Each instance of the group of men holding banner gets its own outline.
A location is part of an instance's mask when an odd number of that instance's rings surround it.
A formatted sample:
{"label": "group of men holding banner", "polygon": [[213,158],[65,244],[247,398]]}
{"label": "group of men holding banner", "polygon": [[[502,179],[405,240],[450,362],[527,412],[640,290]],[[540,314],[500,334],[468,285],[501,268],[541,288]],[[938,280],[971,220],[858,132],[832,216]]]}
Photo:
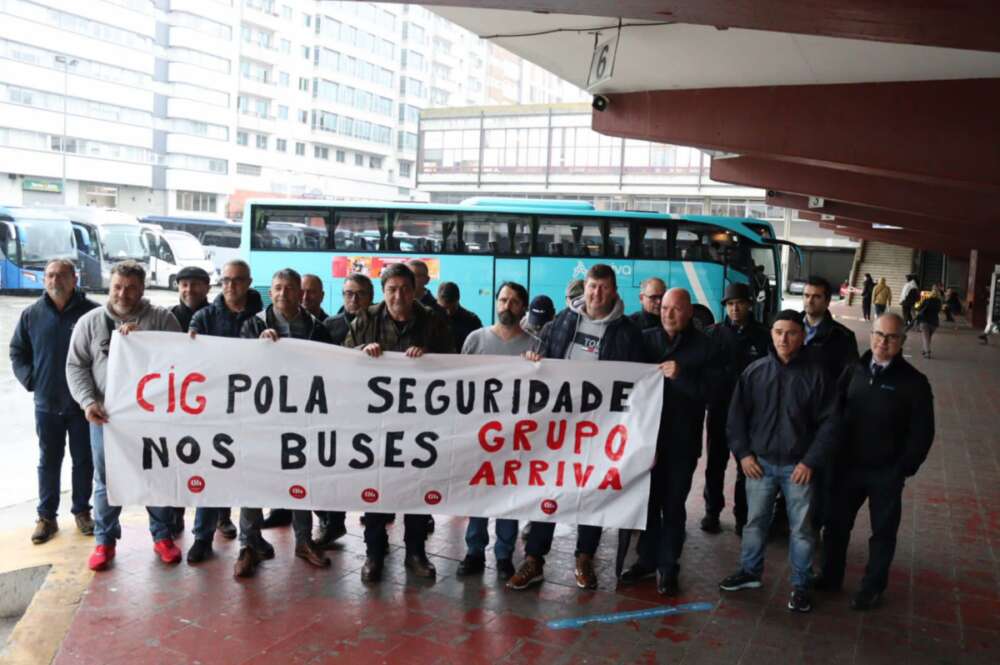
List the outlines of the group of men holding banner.
{"label": "group of men holding banner", "polygon": [[[524,286],[507,281],[496,291],[496,323],[468,334],[460,350],[442,312],[418,300],[420,265],[390,264],[381,270],[382,301],[374,305],[374,285],[366,275],[350,274],[343,285],[344,310],[321,320],[306,305],[302,276],[290,267],[272,275],[269,304],[265,309],[252,290],[249,265],[236,259],[223,267],[219,297],[207,303],[208,276],[195,271],[180,274],[182,307],[173,313],[143,299],[145,276],[142,266],[126,261],[113,266],[108,305],[100,307],[79,293],[72,262],[52,261],[46,269],[46,294],[23,315],[10,347],[16,375],[29,390],[35,389],[42,455],[39,471],[42,500],[33,541],[44,542],[57,531],[58,471],[53,489],[52,466],[61,464],[65,433],[69,431],[75,466],[93,463],[94,520],[90,525],[87,480],[74,473],[74,511],[81,532],[91,528],[97,542],[88,566],[103,571],[114,560],[121,508],[108,504],[103,429],[109,418],[104,404],[112,332],[182,331],[181,317],[189,334],[271,340],[291,338],[358,349],[374,361],[389,351],[417,360],[427,353],[460,353],[519,357],[523,363],[555,358],[582,363],[617,361],[655,364],[663,383],[662,409],[651,470],[647,526],[638,539],[638,561],[621,573],[620,582],[631,585],[653,577],[659,594],[677,596],[687,516],[685,505],[701,449],[707,412],[708,450],[703,531],[719,533],[723,480],[730,451],[737,458],[736,521],[742,544],[740,569],[719,585],[726,592],[761,586],[765,545],[780,491],[789,523],[793,589],[788,609],[805,612],[811,608],[809,588],[838,589],[843,580],[847,546],[857,510],[868,498],[874,531],[868,568],[852,606],[865,610],[878,604],[887,584],[899,522],[903,483],[925,460],[934,434],[932,394],[926,378],[902,358],[903,322],[896,314],[885,314],[874,323],[870,350],[859,359],[853,334],[829,316],[830,285],[812,278],[806,288],[805,312],[781,311],[768,328],[752,319],[752,295],[747,284],[730,284],[725,293],[726,320],[702,332],[694,324],[691,294],[652,278],[642,284],[643,317],[627,318],[612,267],[599,263],[588,270],[582,292],[534,338],[521,327],[530,299]],[[496,519],[496,569],[509,589],[524,589],[541,582],[554,534],[554,522],[531,522],[520,567],[513,564],[518,522]],[[320,529],[314,536],[311,510],[293,510],[294,554],[316,568],[332,565],[323,549],[346,532],[344,512],[320,512]],[[275,557],[274,549],[262,536],[263,510],[244,507],[240,509],[236,577],[252,577],[261,561]],[[196,564],[211,556],[215,531],[234,538],[237,530],[223,509],[200,507],[196,512],[188,563]],[[417,577],[434,578],[437,571],[424,550],[432,519],[424,514],[404,514],[405,568]],[[366,559],[360,575],[366,583],[380,581],[388,548],[387,526],[393,515],[369,511],[364,516]],[[173,540],[184,527],[178,508],[147,507],[155,551],[164,563],[178,563],[183,556]],[[599,585],[594,560],[603,530],[579,520],[574,577],[582,590]],[[459,576],[477,575],[486,569],[487,519],[473,515],[466,532],[467,554],[456,570]],[[812,572],[816,533],[825,529],[823,574]],[[91,461],[79,449],[83,418],[89,425]],[[189,281],[204,282],[205,288],[189,288]],[[63,350],[52,348],[52,340],[62,340]]]}

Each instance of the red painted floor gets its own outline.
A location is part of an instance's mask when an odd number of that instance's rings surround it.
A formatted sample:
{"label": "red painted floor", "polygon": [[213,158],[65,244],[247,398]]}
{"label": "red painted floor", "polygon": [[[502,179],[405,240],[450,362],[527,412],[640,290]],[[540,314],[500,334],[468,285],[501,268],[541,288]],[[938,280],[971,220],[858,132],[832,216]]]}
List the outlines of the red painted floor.
{"label": "red painted floor", "polygon": [[[201,565],[165,567],[154,558],[147,532],[142,524],[126,527],[114,569],[95,577],[55,661],[59,665],[133,663],[205,664],[270,663],[396,663],[410,665],[456,663],[768,663],[1000,663],[1000,346],[981,347],[970,330],[956,333],[941,328],[933,361],[921,360],[916,335],[906,345],[915,364],[930,375],[936,398],[939,432],[929,460],[916,478],[908,482],[896,561],[884,607],[862,615],[847,608],[866,556],[867,518],[858,517],[845,592],[815,595],[813,613],[795,616],[784,609],[788,590],[787,549],[782,542],[771,545],[763,589],[720,596],[718,580],[737,568],[739,541],[732,532],[732,513],[724,513],[725,533],[713,536],[700,532],[702,467],[688,501],[689,526],[681,576],[683,595],[676,603],[704,601],[715,605],[711,611],[557,631],[545,627],[548,620],[662,606],[651,582],[639,588],[615,589],[612,566],[616,536],[606,532],[600,554],[600,590],[579,592],[572,580],[573,531],[561,526],[542,586],[525,592],[507,592],[490,569],[481,578],[457,579],[453,573],[464,552],[464,520],[440,518],[428,546],[440,574],[436,582],[407,579],[400,549],[392,553],[383,583],[368,589],[359,581],[364,549],[356,514],[348,517],[349,532],[328,570],[318,571],[292,556],[291,529],[266,530],[278,557],[262,565],[255,579],[238,581],[231,576],[236,544],[216,538],[216,558]],[[390,529],[393,543],[401,546],[402,522]],[[179,543],[184,549],[192,542],[189,534]],[[861,331],[859,322],[843,320]]]}

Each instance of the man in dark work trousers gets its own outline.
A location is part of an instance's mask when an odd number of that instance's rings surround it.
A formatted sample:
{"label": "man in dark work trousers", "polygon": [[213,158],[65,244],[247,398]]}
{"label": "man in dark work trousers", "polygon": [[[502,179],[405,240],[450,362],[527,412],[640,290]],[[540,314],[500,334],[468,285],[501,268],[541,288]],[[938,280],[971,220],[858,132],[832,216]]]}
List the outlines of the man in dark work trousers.
{"label": "man in dark work trousers", "polygon": [[[358,348],[371,358],[377,359],[386,351],[404,352],[409,358],[418,358],[427,353],[455,353],[454,343],[444,315],[422,305],[416,300],[417,280],[412,270],[406,265],[398,263],[389,265],[381,271],[383,302],[370,307],[367,314],[356,316],[343,345],[348,348]],[[388,513],[365,513],[365,527],[366,559],[361,571],[362,581],[368,583],[380,582],[388,547],[387,524],[391,517]],[[426,556],[425,543],[429,526],[429,516],[408,514],[404,516],[405,567],[418,577],[431,578],[436,577],[436,569]]]}
{"label": "man in dark work trousers", "polygon": [[[708,405],[705,478],[704,495],[706,513],[701,522],[701,529],[709,533],[721,533],[720,515],[725,505],[724,490],[725,474],[731,452],[726,435],[727,414],[733,391],[741,373],[752,362],[767,355],[771,343],[768,329],[754,319],[752,309],[753,303],[749,286],[745,284],[728,284],[722,302],[727,318],[721,323],[711,326],[706,332],[720,348],[725,360],[719,386]],[[745,476],[737,460],[737,479],[734,494],[735,531],[740,537],[747,518],[747,506],[745,490]]]}
{"label": "man in dark work trousers", "polygon": [[665,292],[660,311],[661,327],[642,332],[647,360],[658,364],[664,379],[662,412],[657,440],[656,461],[652,470],[647,528],[640,536],[638,545],[639,561],[622,574],[621,583],[633,583],[656,573],[658,594],[674,597],[679,593],[679,563],[686,535],[686,501],[700,454],[706,403],[709,394],[718,384],[723,362],[719,349],[712,340],[692,325],[694,311],[689,292],[679,287]]}
{"label": "man in dark work trousers", "polygon": [[867,498],[872,532],[869,542],[869,558],[859,590],[850,602],[853,609],[868,610],[878,606],[888,583],[889,569],[894,556],[905,479],[914,475],[928,455],[935,433],[933,395],[927,378],[904,359],[902,351],[905,340],[905,323],[900,316],[885,313],[875,321],[871,335],[870,350],[842,375],[838,388],[842,414],[844,439],[831,471],[833,491],[826,539],[824,543],[825,559],[822,576],[814,585],[821,590],[837,590],[842,586],[846,565],[846,553],[857,513]]}

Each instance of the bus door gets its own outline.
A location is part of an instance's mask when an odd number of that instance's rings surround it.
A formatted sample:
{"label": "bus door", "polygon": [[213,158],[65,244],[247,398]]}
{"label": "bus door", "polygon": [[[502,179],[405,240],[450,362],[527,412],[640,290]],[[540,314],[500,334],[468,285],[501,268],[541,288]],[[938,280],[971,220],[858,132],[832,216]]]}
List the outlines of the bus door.
{"label": "bus door", "polygon": [[497,290],[503,282],[512,281],[529,288],[531,264],[531,216],[491,213],[462,213],[461,218],[461,241],[460,248],[465,271],[462,280],[446,276],[442,278],[457,282],[461,290],[461,300],[462,306],[478,315],[485,325],[491,325],[495,318],[495,298]]}
{"label": "bus door", "polygon": [[101,290],[103,286],[101,265],[100,246],[95,229],[86,225],[74,222],[72,226],[76,246],[79,269],[79,285],[86,291],[95,292]]}

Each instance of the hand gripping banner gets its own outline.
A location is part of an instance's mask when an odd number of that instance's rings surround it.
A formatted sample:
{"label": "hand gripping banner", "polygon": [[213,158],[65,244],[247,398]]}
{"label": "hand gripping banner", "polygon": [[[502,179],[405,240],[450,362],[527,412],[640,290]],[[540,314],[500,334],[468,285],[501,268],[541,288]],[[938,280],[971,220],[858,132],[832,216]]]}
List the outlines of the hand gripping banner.
{"label": "hand gripping banner", "polygon": [[627,528],[644,528],[662,397],[662,377],[654,365],[618,362],[529,361],[508,356],[430,355],[413,360],[395,352],[373,359],[356,350],[291,339],[276,342],[141,331],[124,337],[116,333],[111,345],[106,403],[110,419],[104,432],[109,498],[114,505],[239,506],[503,517]]}

